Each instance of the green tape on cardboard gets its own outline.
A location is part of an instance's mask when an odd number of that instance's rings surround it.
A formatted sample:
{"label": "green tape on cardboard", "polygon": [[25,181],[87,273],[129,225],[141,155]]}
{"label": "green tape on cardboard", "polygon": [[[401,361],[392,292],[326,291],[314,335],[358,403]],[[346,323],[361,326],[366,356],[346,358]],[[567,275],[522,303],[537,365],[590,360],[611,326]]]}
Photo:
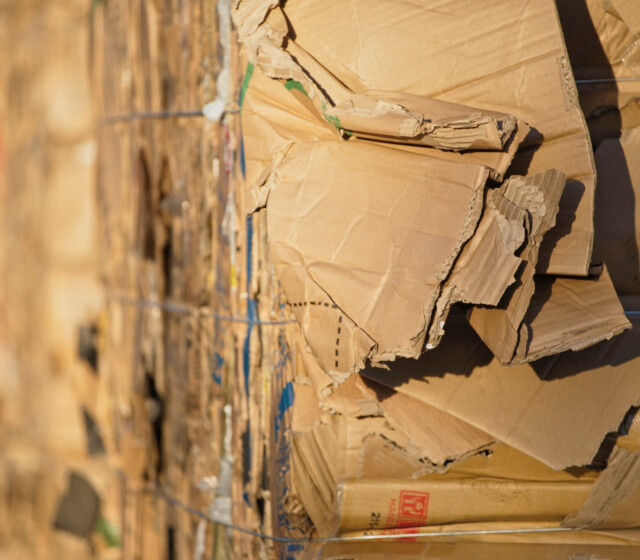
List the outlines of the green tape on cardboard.
{"label": "green tape on cardboard", "polygon": [[121,547],[121,542],[119,530],[111,523],[104,518],[105,517],[100,517],[97,522],[96,530],[100,534],[104,541],[107,546],[113,548],[117,548]]}
{"label": "green tape on cardboard", "polygon": [[249,62],[246,69],[244,78],[241,87],[240,91],[239,106],[242,107],[247,89],[252,76],[254,71],[255,66],[250,62]]}
{"label": "green tape on cardboard", "polygon": [[286,89],[290,90],[297,90],[301,92],[307,97],[309,97],[308,94],[304,88],[301,83],[296,80],[292,79],[288,79],[284,84]]}
{"label": "green tape on cardboard", "polygon": [[334,126],[338,131],[343,130],[343,127],[341,125],[339,118],[334,116],[330,116],[326,114],[326,104],[323,100],[322,105],[322,110],[324,119],[330,124]]}

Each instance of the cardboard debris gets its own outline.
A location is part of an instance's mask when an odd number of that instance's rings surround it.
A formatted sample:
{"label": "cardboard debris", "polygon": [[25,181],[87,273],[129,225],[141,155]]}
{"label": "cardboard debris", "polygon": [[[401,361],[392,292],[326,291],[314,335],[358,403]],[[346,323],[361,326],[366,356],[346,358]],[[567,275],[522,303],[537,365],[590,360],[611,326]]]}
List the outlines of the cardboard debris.
{"label": "cardboard debris", "polygon": [[[525,310],[522,305],[519,310],[511,314],[511,304],[505,311],[499,308],[473,308],[469,313],[470,323],[502,363],[523,363],[568,350],[579,350],[616,335],[630,327],[606,269],[597,277],[584,279],[542,276],[535,277],[535,287]],[[513,320],[513,316],[520,320]]]}
{"label": "cardboard debris", "polygon": [[502,366],[463,320],[450,318],[446,335],[440,345],[417,361],[401,360],[391,365],[390,372],[371,367],[363,371],[363,375],[398,391],[407,393],[462,420],[557,469],[590,464],[607,432],[614,432],[630,407],[640,404],[640,317],[634,315],[630,317],[633,328],[612,339],[578,352],[567,352],[539,360],[532,364]]}
{"label": "cardboard debris", "polygon": [[[497,71],[505,61],[484,57],[486,76],[475,66],[470,83],[442,75],[443,67],[428,65],[429,81],[412,71],[424,54],[412,51],[391,73],[388,57],[398,46],[385,37],[380,62],[373,65],[345,33],[336,37],[337,29],[325,29],[325,16],[303,1],[289,2],[283,10],[270,1],[237,2],[234,14],[250,65],[242,96],[248,164],[246,207],[250,212],[268,205],[269,240],[276,272],[313,354],[338,383],[370,361],[375,364],[401,357],[416,357],[440,343],[450,306],[457,301],[496,308],[476,307],[470,311],[471,322],[503,364],[517,363],[569,348],[580,348],[616,334],[625,326],[622,316],[587,335],[562,337],[553,347],[539,342],[524,316],[537,314],[537,306],[529,307],[535,288],[533,273],[543,271],[587,275],[592,241],[593,160],[566,56],[550,56],[554,50],[565,51],[553,3],[540,3],[519,21],[530,31],[527,47],[537,49],[536,64],[521,51],[507,71]],[[522,67],[528,75],[543,71],[542,62],[560,70],[560,80],[523,109],[522,97],[532,88],[519,92],[519,102],[487,94],[497,76],[511,75],[512,67]],[[524,178],[513,175],[483,200],[487,173],[476,164],[493,152],[509,153],[526,126],[516,123],[519,108],[533,127],[511,169],[541,172]],[[421,17],[440,17],[419,11],[401,19],[405,32],[394,21],[390,37],[401,42]],[[363,13],[360,32],[375,24],[371,18],[385,13],[385,2],[379,2],[374,10]],[[470,109],[470,91],[476,100],[488,100],[489,109]],[[492,176],[499,179],[505,170],[494,165]],[[458,160],[443,155],[464,148]],[[347,53],[337,60],[334,46],[339,45]],[[467,190],[456,195],[452,183]],[[524,181],[535,194],[518,187]],[[483,10],[467,16],[485,18]],[[443,86],[445,94],[433,87],[434,82]]]}
{"label": "cardboard debris", "polygon": [[[377,417],[384,417],[384,423],[392,430],[384,436],[397,445],[404,445],[420,456],[423,461],[416,470],[425,470],[425,462],[435,467],[442,466],[467,457],[486,449],[494,442],[491,436],[456,418],[411,396],[391,390],[373,381],[354,375],[337,387],[319,365],[310,352],[305,351],[299,341],[298,351],[303,355],[304,369],[310,383],[302,383],[299,377],[296,389],[296,404],[294,408],[294,431],[320,422],[319,407],[331,413],[361,419],[362,426],[371,425],[370,433],[376,433]],[[300,415],[310,419],[305,423],[295,421]],[[362,453],[371,455],[373,446],[369,445]],[[375,456],[371,460],[377,464],[383,457]],[[395,430],[396,436],[390,435]]]}
{"label": "cardboard debris", "polygon": [[[526,178],[515,176],[505,181],[497,191],[491,191],[488,195],[500,196],[502,205],[508,217],[497,224],[498,231],[490,235],[482,235],[482,222],[472,240],[468,243],[454,267],[453,273],[446,283],[439,305],[439,311],[434,316],[430,343],[434,346],[443,333],[443,325],[451,303],[460,302],[489,305],[498,307],[473,307],[469,313],[470,322],[502,363],[509,363],[512,359],[521,336],[520,327],[534,292],[534,277],[540,246],[544,235],[555,223],[558,206],[565,184],[565,176],[553,169],[542,174]],[[494,290],[493,294],[478,293],[479,286],[486,286],[483,291]],[[501,260],[494,260],[500,253],[495,247],[503,248]],[[506,293],[507,287],[515,282],[517,277],[517,283]],[[496,243],[496,234],[503,239]],[[484,282],[478,282],[479,278],[488,279]]]}
{"label": "cardboard debris", "polygon": [[[571,23],[571,2],[543,0],[522,5],[448,2],[436,9],[418,1],[399,7],[389,0],[314,3],[307,0],[237,0],[232,11],[248,63],[241,99],[246,169],[242,207],[268,226],[269,259],[300,333],[294,335],[296,369],[278,400],[278,411],[286,400],[292,412],[276,414],[277,470],[290,489],[278,494],[278,509],[299,520],[305,510],[319,536],[396,535],[404,541],[367,546],[340,543],[324,546],[325,558],[408,557],[426,554],[403,537],[411,527],[422,533],[477,530],[483,534],[448,536],[430,541],[427,553],[435,558],[508,557],[563,559],[583,553],[623,558],[636,537],[637,486],[623,472],[635,472],[634,433],[619,424],[632,407],[640,405],[640,325],[634,300],[624,299],[628,317],[617,293],[638,294],[638,263],[622,257],[638,244],[632,211],[633,178],[621,177],[636,145],[631,131],[615,141],[617,117],[636,127],[637,107],[628,89],[613,97],[608,87],[577,90],[572,71],[596,79],[613,64],[617,77],[631,71],[615,41],[628,38],[634,15],[622,16],[627,4],[589,0],[575,9],[578,23]],[[580,104],[588,111],[596,138],[603,188],[598,191],[594,255],[594,156]],[[572,532],[503,533],[499,530],[560,529],[578,519]],[[597,54],[599,40],[607,42],[597,64],[580,54],[580,45]],[[618,39],[606,34],[612,18],[626,30]],[[625,224],[613,224],[616,215],[626,215]]]}
{"label": "cardboard debris", "polygon": [[[577,95],[554,3],[549,0],[525,6],[500,5],[500,19],[489,5],[449,4],[446,11],[433,10],[416,3],[398,13],[395,3],[386,1],[352,3],[347,11],[339,0],[319,5],[303,0],[286,3],[284,10],[297,46],[312,56],[316,64],[353,91],[372,90],[397,91],[514,115],[535,129],[525,143],[530,147],[518,157],[518,174],[534,174],[553,167],[566,173],[568,180],[557,224],[542,250],[547,272],[584,275],[588,273],[593,231],[592,221],[594,184],[593,159],[583,118],[577,103]],[[519,29],[505,43],[504,29]],[[386,23],[384,34],[379,33],[381,21]],[[483,29],[482,34],[474,34],[471,29]]]}

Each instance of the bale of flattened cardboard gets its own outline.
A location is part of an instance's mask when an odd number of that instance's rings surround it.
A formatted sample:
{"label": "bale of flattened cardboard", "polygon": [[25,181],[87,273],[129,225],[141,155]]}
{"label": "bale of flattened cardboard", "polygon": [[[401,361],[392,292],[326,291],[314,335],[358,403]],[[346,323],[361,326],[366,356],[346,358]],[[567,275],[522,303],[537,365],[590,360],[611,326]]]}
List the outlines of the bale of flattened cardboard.
{"label": "bale of flattened cardboard", "polygon": [[[480,558],[511,557],[561,559],[572,557],[636,558],[638,535],[637,417],[631,414],[640,405],[638,296],[638,237],[634,214],[640,182],[633,155],[636,151],[635,102],[616,108],[626,126],[592,115],[590,129],[606,131],[595,147],[599,179],[595,212],[595,246],[591,264],[607,263],[598,274],[583,278],[534,275],[540,242],[532,232],[553,215],[533,211],[535,196],[520,205],[509,199],[509,180],[489,193],[498,193],[515,207],[485,196],[477,230],[488,232],[465,243],[441,289],[455,294],[460,287],[488,294],[495,287],[467,283],[461,263],[471,262],[479,244],[493,240],[520,242],[527,248],[522,253],[497,252],[505,269],[518,258],[521,270],[515,272],[518,297],[502,308],[471,308],[467,321],[455,307],[440,345],[417,360],[398,360],[386,371],[372,366],[346,379],[323,365],[304,330],[315,317],[302,308],[303,334],[296,347],[302,363],[293,386],[290,458],[294,493],[300,498],[320,534],[363,535],[464,530],[575,528],[573,532],[446,537],[429,543],[409,542],[410,537],[391,543],[337,543],[325,546],[321,558],[417,557]],[[264,137],[287,151],[296,140],[274,115],[291,104],[280,88],[274,97],[257,92],[253,98],[250,84],[245,96],[245,116],[271,132]],[[518,187],[538,187],[541,204],[548,206],[549,183],[560,182],[558,172],[547,172],[546,180],[511,178]],[[496,336],[488,320],[483,331],[481,317],[497,313],[504,332],[519,329],[516,346],[505,344],[506,336]],[[330,140],[319,119],[304,141]],[[264,169],[273,162],[266,148],[247,168]],[[511,236],[499,234],[502,217],[526,214],[527,220],[508,220]],[[576,331],[568,353],[558,332]],[[633,328],[608,341],[590,345],[628,326],[625,309]],[[598,26],[601,41],[613,44],[610,27]],[[588,1],[588,11],[604,9],[602,2]],[[527,362],[527,358],[545,358],[507,368],[503,363]],[[261,115],[271,104],[271,122]],[[275,192],[273,175],[265,195]],[[572,65],[577,58],[568,38]],[[584,108],[593,96],[580,96]],[[265,185],[271,169],[256,184]],[[601,474],[593,469],[609,463]],[[264,81],[265,91],[275,83]],[[256,72],[255,83],[265,78]],[[561,16],[567,12],[559,1]],[[621,304],[616,293],[625,294]]]}
{"label": "bale of flattened cardboard", "polygon": [[[495,57],[475,47],[472,29],[484,24],[488,40],[505,41],[484,6],[473,11],[451,6],[457,25],[423,5],[405,12],[384,36],[376,32],[376,23],[393,9],[390,2],[379,1],[373,11],[354,4],[361,36],[367,37],[366,53],[350,29],[355,16],[339,17],[340,26],[332,25],[326,14],[340,14],[340,5],[318,7],[301,0],[281,6],[274,2],[244,0],[235,4],[234,17],[249,63],[243,94],[243,130],[247,167],[245,210],[252,212],[267,207],[269,240],[276,273],[308,345],[324,369],[340,382],[369,362],[378,364],[400,357],[416,357],[440,344],[451,304],[470,303],[469,321],[502,364],[522,363],[569,349],[576,350],[616,335],[629,327],[608,275],[562,281],[535,275],[539,272],[585,276],[599,269],[592,268],[594,167],[592,152],[553,1],[528,6],[524,14],[505,4],[503,11],[524,29],[507,54]],[[408,38],[429,36],[416,30],[425,17],[433,34],[419,50]],[[455,56],[437,46],[448,42],[463,52]],[[455,38],[469,35],[464,47]],[[406,56],[399,56],[398,45],[404,45]],[[488,179],[504,181],[497,189]]]}

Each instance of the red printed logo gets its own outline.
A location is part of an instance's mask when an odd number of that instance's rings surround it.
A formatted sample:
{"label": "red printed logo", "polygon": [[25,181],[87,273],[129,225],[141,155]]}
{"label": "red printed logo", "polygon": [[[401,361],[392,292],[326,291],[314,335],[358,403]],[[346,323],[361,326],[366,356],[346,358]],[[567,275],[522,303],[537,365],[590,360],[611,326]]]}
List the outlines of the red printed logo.
{"label": "red printed logo", "polygon": [[398,510],[398,519],[397,526],[418,526],[426,524],[429,498],[429,493],[420,492],[402,491],[400,494],[400,502]]}

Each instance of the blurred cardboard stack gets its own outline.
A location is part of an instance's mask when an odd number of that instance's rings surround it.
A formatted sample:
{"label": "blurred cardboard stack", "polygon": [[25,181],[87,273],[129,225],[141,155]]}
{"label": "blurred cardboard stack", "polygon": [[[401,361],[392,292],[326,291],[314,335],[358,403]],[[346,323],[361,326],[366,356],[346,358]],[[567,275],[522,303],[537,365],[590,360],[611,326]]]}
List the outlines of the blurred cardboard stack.
{"label": "blurred cardboard stack", "polygon": [[[288,534],[281,516],[306,510],[319,536],[412,532],[491,531],[484,535],[440,537],[437,543],[390,543],[377,549],[342,543],[326,546],[323,557],[378,558],[382,553],[420,557],[470,558],[468,542],[477,542],[479,557],[510,557],[512,543],[528,543],[518,558],[565,558],[582,553],[632,559],[640,533],[636,405],[640,405],[640,275],[637,229],[639,92],[638,7],[624,1],[440,2],[395,3],[387,0],[340,2],[241,0],[234,4],[233,15],[248,64],[241,97],[246,174],[241,203],[245,212],[265,215],[270,256],[289,308],[300,328],[290,347],[296,367],[274,384],[275,427],[270,451],[282,475],[284,450],[291,467],[289,501],[277,499],[275,527]],[[491,530],[577,529],[504,534]]]}

